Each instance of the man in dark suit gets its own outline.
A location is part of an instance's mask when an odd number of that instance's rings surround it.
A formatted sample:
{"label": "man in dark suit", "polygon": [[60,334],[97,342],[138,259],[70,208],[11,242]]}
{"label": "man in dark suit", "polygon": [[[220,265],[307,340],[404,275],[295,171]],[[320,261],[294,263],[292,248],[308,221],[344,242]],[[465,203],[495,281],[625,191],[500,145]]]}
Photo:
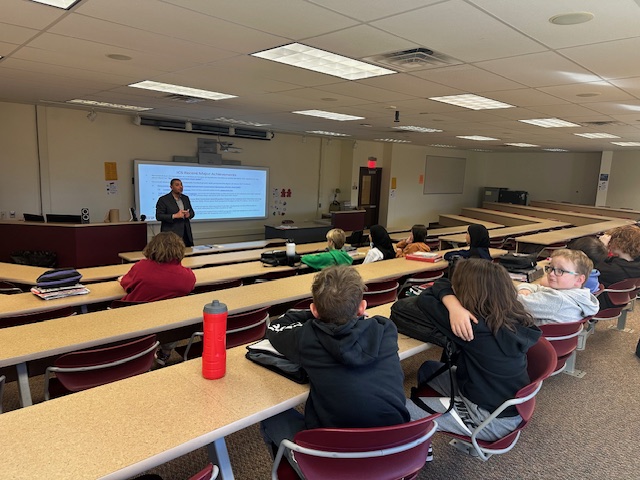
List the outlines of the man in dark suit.
{"label": "man in dark suit", "polygon": [[171,188],[171,192],[159,198],[156,205],[156,219],[161,221],[161,231],[164,232],[170,231],[176,233],[179,237],[183,239],[186,246],[190,247],[194,245],[190,223],[190,219],[194,217],[195,213],[192,207],[188,196],[182,194],[183,190],[183,186],[180,179],[172,179],[170,183]]}

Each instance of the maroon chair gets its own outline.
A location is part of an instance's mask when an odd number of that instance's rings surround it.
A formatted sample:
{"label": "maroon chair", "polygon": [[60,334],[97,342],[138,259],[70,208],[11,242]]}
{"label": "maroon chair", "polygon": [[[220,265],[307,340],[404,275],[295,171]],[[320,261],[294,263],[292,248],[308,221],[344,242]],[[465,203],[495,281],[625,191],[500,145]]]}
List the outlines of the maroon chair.
{"label": "maroon chair", "polygon": [[427,283],[432,282],[444,276],[448,266],[441,269],[437,270],[421,272],[413,275],[409,278],[406,279],[400,288],[400,297],[406,296],[406,291],[415,285],[421,285]]}
{"label": "maroon chair", "polygon": [[231,280],[204,285],[196,286],[192,293],[195,294],[217,291],[229,288],[239,287],[243,285],[242,278]]}
{"label": "maroon chair", "polygon": [[209,463],[205,468],[192,476],[187,480],[212,480],[217,478],[219,473],[219,468],[211,463]]}
{"label": "maroon chair", "polygon": [[[537,343],[527,351],[527,367],[530,383],[519,390],[512,399],[508,399],[504,402],[468,436],[456,434],[451,432],[440,431],[445,434],[454,437],[450,443],[460,450],[473,456],[477,456],[484,461],[488,460],[492,455],[505,453],[513,449],[516,444],[521,432],[531,420],[535,407],[535,396],[541,388],[543,380],[549,377],[553,372],[557,363],[556,353],[550,342],[541,336]],[[503,437],[493,441],[479,440],[477,437],[484,427],[510,406],[515,406],[523,421],[514,431]],[[418,397],[442,397],[439,393],[428,387],[421,389],[418,393]]]}
{"label": "maroon chair", "polygon": [[606,295],[610,301],[615,306],[608,308],[602,309],[595,315],[591,318],[589,331],[593,331],[593,327],[599,320],[617,320],[617,326],[618,330],[624,330],[626,322],[626,313],[625,308],[630,303],[632,296],[636,289],[636,284],[639,280],[634,278],[629,278],[613,284],[600,290],[595,296]]}
{"label": "maroon chair", "polygon": [[313,299],[312,298],[308,298],[299,301],[290,308],[295,309],[301,309],[299,310],[309,309],[310,305],[313,301]]}
{"label": "maroon chair", "polygon": [[[159,345],[155,333],[141,338],[116,345],[74,352],[63,355],[56,359],[53,366],[47,367],[45,374],[44,394],[45,400],[109,383],[149,371],[154,361],[154,353]],[[55,372],[55,377],[50,376]]]}
{"label": "maroon chair", "polygon": [[294,442],[286,439],[281,442],[272,469],[272,479],[298,478],[287,461],[282,461],[286,449],[293,450],[299,467],[307,480],[359,480],[363,479],[376,480],[406,480],[415,479],[425,463],[432,437],[436,430],[438,424],[433,420],[440,415],[434,415],[420,420],[392,426],[368,428],[347,428],[341,429],[327,428],[304,430],[295,435]]}
{"label": "maroon chair", "polygon": [[297,269],[291,269],[269,272],[256,278],[254,283],[260,283],[282,278],[293,276],[297,275]]}
{"label": "maroon chair", "polygon": [[124,301],[126,300],[113,300],[109,306],[109,309],[114,309],[121,308],[129,306],[133,306],[147,303],[149,302]]}
{"label": "maroon chair", "polygon": [[0,294],[7,295],[23,293],[23,291],[15,285],[9,282],[1,281],[0,282]]}
{"label": "maroon chair", "polygon": [[557,362],[552,376],[563,372],[570,375],[581,378],[587,373],[576,369],[575,370],[576,352],[580,335],[584,328],[584,324],[592,317],[587,317],[579,321],[567,323],[554,323],[542,325],[540,327],[544,337],[550,342],[556,353],[557,357]]}
{"label": "maroon chair", "polygon": [[28,324],[75,315],[76,311],[74,307],[68,306],[36,313],[16,315],[2,318],[0,318],[0,328],[4,328]]}
{"label": "maroon chair", "polygon": [[368,308],[378,306],[383,304],[395,302],[398,296],[399,283],[395,280],[391,280],[380,282],[373,282],[366,285],[367,289],[364,293],[364,298],[367,302]]}
{"label": "maroon chair", "polygon": [[[269,307],[262,307],[264,308],[238,314],[228,316],[227,321],[227,326],[226,345],[227,349],[241,345],[250,343],[264,338],[269,317]],[[202,356],[202,341],[195,341],[204,335],[202,331],[193,333],[187,345],[174,349],[185,359]]]}
{"label": "maroon chair", "polygon": [[3,394],[5,381],[6,377],[3,375],[1,375],[0,378],[0,414],[3,412],[2,407]]}

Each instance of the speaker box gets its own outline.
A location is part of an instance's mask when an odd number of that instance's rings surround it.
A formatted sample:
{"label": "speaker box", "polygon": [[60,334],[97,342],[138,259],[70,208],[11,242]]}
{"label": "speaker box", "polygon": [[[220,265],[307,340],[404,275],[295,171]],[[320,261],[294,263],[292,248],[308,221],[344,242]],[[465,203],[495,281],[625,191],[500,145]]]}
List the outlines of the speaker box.
{"label": "speaker box", "polygon": [[89,208],[81,208],[81,223],[84,224],[89,224],[90,222]]}

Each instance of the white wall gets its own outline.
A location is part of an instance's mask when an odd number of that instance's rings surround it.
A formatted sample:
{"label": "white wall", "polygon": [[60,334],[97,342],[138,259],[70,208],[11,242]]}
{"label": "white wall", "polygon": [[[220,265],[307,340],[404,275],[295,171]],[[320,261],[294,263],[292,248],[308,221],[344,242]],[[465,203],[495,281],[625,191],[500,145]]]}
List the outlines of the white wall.
{"label": "white wall", "polygon": [[640,152],[636,151],[617,151],[613,153],[606,205],[613,207],[624,207],[640,210]]}

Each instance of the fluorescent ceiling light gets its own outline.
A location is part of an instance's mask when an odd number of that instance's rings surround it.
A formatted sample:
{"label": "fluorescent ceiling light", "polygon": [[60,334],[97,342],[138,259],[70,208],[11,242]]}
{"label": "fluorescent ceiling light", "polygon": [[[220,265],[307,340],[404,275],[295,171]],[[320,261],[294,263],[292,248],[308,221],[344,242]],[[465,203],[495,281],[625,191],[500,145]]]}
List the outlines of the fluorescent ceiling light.
{"label": "fluorescent ceiling light", "polygon": [[253,56],[277,62],[342,78],[348,80],[355,80],[397,73],[398,72],[370,64],[298,43],[293,43],[268,50],[251,54]]}
{"label": "fluorescent ceiling light", "polygon": [[216,121],[234,124],[248,126],[254,126],[258,127],[263,126],[267,126],[271,124],[260,123],[248,121],[239,120],[226,118],[227,117],[218,117],[211,120]]}
{"label": "fluorescent ceiling light", "polygon": [[592,139],[609,138],[621,138],[621,137],[614,135],[606,133],[574,133],[574,135],[579,136],[586,138]]}
{"label": "fluorescent ceiling light", "polygon": [[374,141],[386,142],[393,143],[411,143],[411,141],[407,140],[394,139],[386,138],[376,138],[378,139],[374,139]]}
{"label": "fluorescent ceiling light", "polygon": [[513,146],[518,147],[539,147],[539,145],[535,145],[526,143],[505,143],[505,145]]}
{"label": "fluorescent ceiling light", "polygon": [[236,98],[236,96],[232,95],[182,86],[162,83],[153,81],[144,81],[128,85],[131,87],[176,94],[192,97],[208,99],[209,100],[220,100],[232,98]]}
{"label": "fluorescent ceiling light", "polygon": [[422,127],[416,126],[400,126],[396,127],[392,127],[395,129],[407,131],[425,133],[442,132],[442,130],[431,128]]}
{"label": "fluorescent ceiling light", "polygon": [[347,137],[351,135],[341,133],[326,131],[322,131],[318,130],[316,131],[306,131],[306,133],[321,135],[331,136],[342,137]]}
{"label": "fluorescent ceiling light", "polygon": [[146,111],[154,109],[150,107],[142,107],[130,105],[115,104],[113,103],[95,101],[79,99],[73,99],[66,102],[69,103],[92,106],[93,107],[97,107],[117,109],[127,110],[134,111]]}
{"label": "fluorescent ceiling light", "polygon": [[545,148],[544,151],[555,152],[567,152],[569,151],[565,149],[555,148]]}
{"label": "fluorescent ceiling light", "polygon": [[303,111],[295,111],[291,113],[312,116],[333,120],[342,121],[360,120],[366,117],[355,116],[337,113],[319,110],[307,110]]}
{"label": "fluorescent ceiling light", "polygon": [[500,140],[496,138],[481,136],[477,135],[473,135],[471,136],[459,136],[455,137],[457,138],[480,141],[495,141]]}
{"label": "fluorescent ceiling light", "polygon": [[556,118],[548,118],[546,119],[540,119],[518,120],[521,122],[530,124],[546,128],[567,127],[580,127],[581,125],[569,122]]}
{"label": "fluorescent ceiling light", "polygon": [[71,8],[71,7],[80,0],[30,0],[34,2],[67,10]]}
{"label": "fluorescent ceiling light", "polygon": [[431,144],[430,146],[434,147],[447,148],[456,148],[456,147],[452,145],[438,144]]}
{"label": "fluorescent ceiling light", "polygon": [[514,108],[515,106],[473,94],[464,94],[458,95],[436,97],[430,97],[429,99],[474,110],[491,109]]}
{"label": "fluorescent ceiling light", "polygon": [[611,142],[612,144],[620,146],[632,146],[636,147],[640,146],[640,142]]}

